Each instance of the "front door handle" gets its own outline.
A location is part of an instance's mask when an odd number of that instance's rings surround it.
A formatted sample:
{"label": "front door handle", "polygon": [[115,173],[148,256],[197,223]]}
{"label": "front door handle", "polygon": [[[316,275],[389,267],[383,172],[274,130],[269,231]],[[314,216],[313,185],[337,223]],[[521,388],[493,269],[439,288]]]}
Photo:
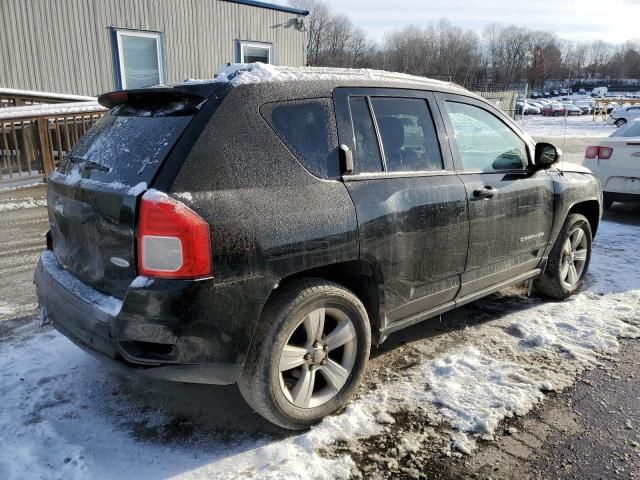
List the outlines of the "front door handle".
{"label": "front door handle", "polygon": [[479,199],[487,199],[492,198],[497,195],[498,191],[499,190],[495,188],[490,186],[486,186],[486,187],[479,189],[473,191],[473,194],[474,198]]}

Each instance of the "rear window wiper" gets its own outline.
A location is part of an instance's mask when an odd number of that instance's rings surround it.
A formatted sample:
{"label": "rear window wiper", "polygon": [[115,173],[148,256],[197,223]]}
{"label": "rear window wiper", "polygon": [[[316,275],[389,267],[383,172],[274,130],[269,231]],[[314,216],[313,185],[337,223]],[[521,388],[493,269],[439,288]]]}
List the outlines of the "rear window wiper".
{"label": "rear window wiper", "polygon": [[98,170],[104,172],[110,172],[111,168],[101,164],[94,161],[84,159],[77,157],[69,157],[69,160],[73,163],[78,164],[82,164],[83,168],[90,170]]}

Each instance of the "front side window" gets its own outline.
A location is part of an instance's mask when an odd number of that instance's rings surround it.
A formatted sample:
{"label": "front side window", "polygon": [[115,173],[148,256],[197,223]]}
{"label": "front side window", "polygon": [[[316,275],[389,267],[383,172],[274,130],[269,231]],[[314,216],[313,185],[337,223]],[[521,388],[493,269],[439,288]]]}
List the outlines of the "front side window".
{"label": "front side window", "polygon": [[117,87],[124,89],[134,89],[163,84],[165,80],[162,39],[162,34],[157,32],[126,30],[115,30],[116,68],[118,75]]}
{"label": "front side window", "polygon": [[384,155],[387,171],[392,172],[423,171],[435,171],[443,169],[443,162],[439,144],[433,120],[426,100],[422,99],[376,97],[371,100],[383,147]]}
{"label": "front side window", "polygon": [[259,62],[267,64],[272,64],[273,62],[272,45],[267,43],[248,42],[240,41],[239,46],[239,63],[250,63]]}
{"label": "front side window", "polygon": [[265,104],[261,109],[261,113],[282,141],[311,173],[319,177],[334,179],[340,177],[340,164],[339,166],[337,132],[331,100],[326,98],[289,101]]}
{"label": "front side window", "polygon": [[522,169],[527,166],[527,152],[525,142],[519,137],[504,123],[495,116],[484,109],[469,104],[450,101],[445,101],[446,111],[455,135],[454,142],[457,147],[464,170],[471,171],[491,172],[505,170]]}

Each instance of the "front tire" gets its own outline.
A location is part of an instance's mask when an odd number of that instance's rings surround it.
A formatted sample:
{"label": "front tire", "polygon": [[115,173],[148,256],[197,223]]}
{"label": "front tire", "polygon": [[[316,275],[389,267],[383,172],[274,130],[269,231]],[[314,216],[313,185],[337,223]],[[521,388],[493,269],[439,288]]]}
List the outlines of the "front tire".
{"label": "front tire", "polygon": [[346,405],[360,383],[367,364],[371,342],[370,326],[366,310],[361,301],[350,291],[336,283],[318,279],[305,279],[284,287],[265,307],[238,384],[243,397],[256,412],[274,424],[287,429],[299,430],[307,428]]}
{"label": "front tire", "polygon": [[624,119],[619,119],[615,121],[616,128],[617,127],[619,128],[623,126],[628,122]]}
{"label": "front tire", "polygon": [[581,287],[590,263],[592,244],[592,233],[589,221],[581,214],[570,214],[566,219],[554,246],[550,254],[544,275],[535,281],[536,290],[546,296],[558,300],[564,300]]}

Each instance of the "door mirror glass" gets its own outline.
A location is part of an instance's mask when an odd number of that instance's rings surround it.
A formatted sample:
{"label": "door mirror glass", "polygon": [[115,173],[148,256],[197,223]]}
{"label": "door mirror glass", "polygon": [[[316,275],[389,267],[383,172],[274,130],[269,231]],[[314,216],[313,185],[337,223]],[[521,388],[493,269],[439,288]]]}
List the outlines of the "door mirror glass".
{"label": "door mirror glass", "polygon": [[544,167],[548,167],[554,164],[559,161],[562,155],[561,150],[557,148],[553,145],[548,143],[537,143],[535,151],[535,162],[537,166]]}

